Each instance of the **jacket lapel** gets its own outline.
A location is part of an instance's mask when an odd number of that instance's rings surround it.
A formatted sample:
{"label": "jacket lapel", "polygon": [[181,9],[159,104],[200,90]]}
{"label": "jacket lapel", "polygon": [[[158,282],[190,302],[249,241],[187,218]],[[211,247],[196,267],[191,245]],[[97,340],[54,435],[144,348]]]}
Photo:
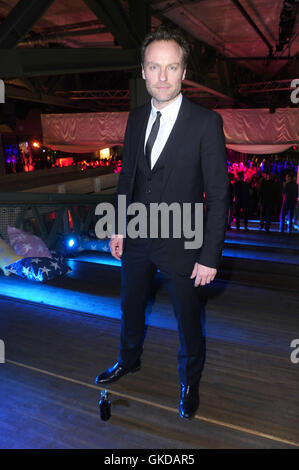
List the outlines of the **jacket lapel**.
{"label": "jacket lapel", "polygon": [[151,106],[150,103],[144,108],[143,117],[142,115],[136,124],[135,133],[136,131],[136,141],[134,159],[134,163],[133,176],[131,182],[131,192],[132,194],[136,174],[138,161],[138,157],[141,155],[144,155],[144,143],[147,124],[151,110]]}

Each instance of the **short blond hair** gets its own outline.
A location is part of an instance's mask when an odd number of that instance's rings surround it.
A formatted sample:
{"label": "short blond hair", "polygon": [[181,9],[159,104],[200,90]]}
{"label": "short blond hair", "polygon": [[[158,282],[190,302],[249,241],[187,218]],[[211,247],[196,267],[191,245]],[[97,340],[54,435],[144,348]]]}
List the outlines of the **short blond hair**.
{"label": "short blond hair", "polygon": [[141,49],[141,62],[144,66],[145,53],[146,49],[152,42],[157,41],[174,41],[181,47],[183,54],[183,67],[186,68],[190,52],[190,48],[187,41],[183,35],[180,30],[172,28],[162,25],[160,25],[155,31],[148,34],[145,38],[142,44]]}

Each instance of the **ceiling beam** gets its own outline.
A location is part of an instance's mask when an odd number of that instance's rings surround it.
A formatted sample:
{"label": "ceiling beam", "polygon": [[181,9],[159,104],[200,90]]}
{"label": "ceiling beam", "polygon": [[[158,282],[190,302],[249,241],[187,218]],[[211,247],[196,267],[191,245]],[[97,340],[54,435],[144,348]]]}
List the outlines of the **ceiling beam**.
{"label": "ceiling beam", "polygon": [[244,8],[239,1],[240,0],[232,0],[232,1],[247,21],[257,33],[268,48],[269,52],[269,57],[272,57],[273,53],[273,47],[271,44],[262,32],[258,27]]}
{"label": "ceiling beam", "polygon": [[75,108],[79,110],[86,107],[81,105],[77,102],[72,101],[58,96],[50,96],[44,93],[40,93],[28,90],[28,89],[6,85],[5,88],[5,94],[6,98],[14,99],[24,101],[34,102],[63,107]]}
{"label": "ceiling beam", "polygon": [[33,27],[35,24],[55,0],[20,0],[11,11],[0,26],[0,48],[15,48],[17,45]]}
{"label": "ceiling beam", "polygon": [[130,49],[139,47],[139,40],[135,32],[135,26],[131,21],[127,13],[124,9],[120,0],[83,0],[88,7],[107,28],[113,35],[119,45],[126,49]]}
{"label": "ceiling beam", "polygon": [[215,89],[216,88],[211,88],[200,83],[197,83],[188,79],[183,81],[183,84],[192,87],[196,88],[197,91],[200,91],[208,93],[219,98],[224,99],[228,101],[234,102],[236,100],[231,96],[229,95]]}
{"label": "ceiling beam", "polygon": [[239,85],[239,93],[245,95],[251,93],[263,93],[281,91],[293,91],[292,83],[292,79],[284,79],[282,80],[272,80],[263,82],[253,83],[247,83]]}
{"label": "ceiling beam", "polygon": [[116,48],[101,49],[91,48],[84,48],[76,49],[72,48],[62,49],[19,49],[0,49],[0,78],[8,78],[53,75],[61,75],[71,73],[83,73],[100,71],[123,70],[135,69],[139,67],[139,59],[137,50],[123,50]]}
{"label": "ceiling beam", "polygon": [[20,46],[25,46],[29,47],[38,44],[44,44],[48,42],[57,42],[66,39],[76,37],[90,36],[93,35],[100,34],[104,33],[106,28],[98,27],[96,28],[89,28],[85,30],[65,31],[59,33],[43,34],[38,34],[33,37],[28,37],[24,40],[20,42]]}
{"label": "ceiling beam", "polygon": [[139,47],[147,34],[151,31],[151,9],[148,1],[144,0],[128,0],[129,13],[130,21],[134,25],[134,29],[138,37],[139,44],[138,45]]}

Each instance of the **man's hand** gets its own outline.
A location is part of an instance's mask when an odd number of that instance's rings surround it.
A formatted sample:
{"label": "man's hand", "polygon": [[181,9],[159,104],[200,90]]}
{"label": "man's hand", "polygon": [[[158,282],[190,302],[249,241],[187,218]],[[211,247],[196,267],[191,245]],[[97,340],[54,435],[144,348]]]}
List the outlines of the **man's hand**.
{"label": "man's hand", "polygon": [[196,278],[195,279],[194,284],[195,287],[202,286],[208,284],[212,281],[213,281],[216,275],[217,271],[215,268],[211,268],[200,264],[199,263],[195,263],[192,273],[190,277],[192,279]]}
{"label": "man's hand", "polygon": [[114,257],[118,260],[120,260],[123,253],[123,236],[121,235],[113,235],[109,243],[110,250],[113,257]]}

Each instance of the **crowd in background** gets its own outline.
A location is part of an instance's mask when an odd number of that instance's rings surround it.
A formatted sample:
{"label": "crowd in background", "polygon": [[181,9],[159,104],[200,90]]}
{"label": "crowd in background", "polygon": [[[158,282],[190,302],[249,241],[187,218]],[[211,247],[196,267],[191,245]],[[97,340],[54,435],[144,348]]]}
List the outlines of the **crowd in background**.
{"label": "crowd in background", "polygon": [[234,218],[235,219],[236,231],[240,230],[240,222],[243,220],[245,230],[248,231],[248,219],[259,219],[259,229],[265,229],[268,233],[272,222],[280,222],[279,228],[282,233],[285,229],[285,224],[288,220],[288,232],[292,231],[292,222],[298,196],[298,186],[296,182],[297,174],[297,165],[299,164],[292,160],[283,160],[285,161],[267,159],[261,162],[257,159],[253,159],[246,162],[232,163],[228,162],[228,166],[230,185],[230,207],[228,221],[228,229],[230,229]]}

